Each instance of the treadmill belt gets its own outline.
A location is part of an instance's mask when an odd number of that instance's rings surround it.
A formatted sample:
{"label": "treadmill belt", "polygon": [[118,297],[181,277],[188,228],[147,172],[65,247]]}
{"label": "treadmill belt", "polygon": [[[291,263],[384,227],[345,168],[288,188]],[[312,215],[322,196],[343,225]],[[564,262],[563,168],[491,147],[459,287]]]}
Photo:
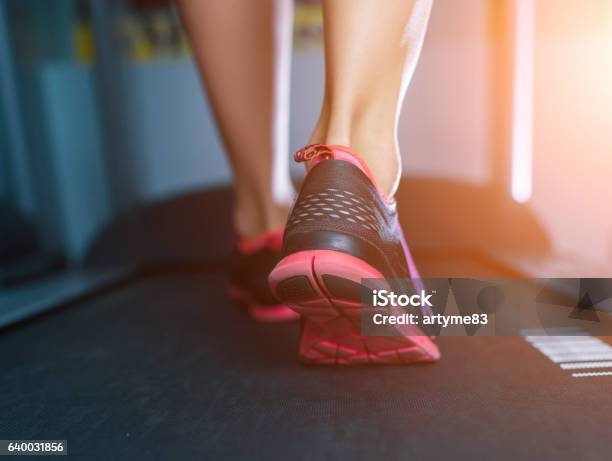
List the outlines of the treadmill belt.
{"label": "treadmill belt", "polygon": [[151,276],[5,331],[0,336],[1,383],[0,388],[0,434],[2,439],[67,439],[69,457],[91,460],[220,459],[364,459],[437,459],[554,460],[599,459],[612,452],[612,378],[574,378],[521,337],[439,338],[442,360],[434,365],[350,367],[305,367],[296,360],[300,326],[254,324],[240,308],[226,299],[224,273]]}

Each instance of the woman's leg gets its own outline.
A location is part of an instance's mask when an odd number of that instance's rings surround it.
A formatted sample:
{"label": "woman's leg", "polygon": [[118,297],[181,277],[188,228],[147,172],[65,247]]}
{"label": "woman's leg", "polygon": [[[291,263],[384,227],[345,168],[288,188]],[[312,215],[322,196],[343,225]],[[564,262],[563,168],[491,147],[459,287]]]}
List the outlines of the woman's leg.
{"label": "woman's leg", "polygon": [[312,143],[336,144],[350,146],[365,160],[382,189],[391,195],[397,190],[401,167],[397,138],[397,124],[402,100],[413,73],[423,44],[433,0],[323,0],[324,16],[326,83],[324,100],[319,120],[311,139]]}
{"label": "woman's leg", "polygon": [[292,0],[179,0],[183,21],[189,34],[198,64],[230,161],[234,177],[236,197],[234,212],[234,224],[239,237],[249,240],[267,231],[282,228],[285,223],[287,208],[292,195],[288,167],[288,101],[292,8]]}
{"label": "woman's leg", "polygon": [[[276,296],[301,315],[303,320],[300,356],[305,363],[328,364],[356,364],[373,363],[400,364],[437,361],[441,354],[429,337],[414,324],[381,330],[372,309],[362,308],[364,280],[404,294],[420,293],[424,288],[404,237],[396,207],[388,196],[395,192],[400,172],[400,161],[396,134],[399,109],[421,48],[431,8],[431,0],[324,0],[324,23],[326,52],[326,88],[322,111],[311,141],[320,146],[309,146],[296,153],[296,160],[309,162],[309,170],[288,220],[283,239],[283,257],[270,274],[269,281]],[[430,305],[423,304],[414,308],[414,314],[431,315]],[[390,307],[389,312],[396,316],[406,311]]]}

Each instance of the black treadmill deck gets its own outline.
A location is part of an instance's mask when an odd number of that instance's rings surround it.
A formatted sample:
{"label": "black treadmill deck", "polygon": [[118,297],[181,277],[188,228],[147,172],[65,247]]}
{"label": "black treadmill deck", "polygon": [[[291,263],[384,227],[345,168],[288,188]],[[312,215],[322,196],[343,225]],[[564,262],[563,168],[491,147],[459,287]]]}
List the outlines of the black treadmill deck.
{"label": "black treadmill deck", "polygon": [[223,273],[152,276],[5,332],[0,337],[1,386],[0,403],[0,438],[67,439],[70,457],[89,460],[168,459],[450,459],[543,460],[605,459],[612,451],[612,378],[575,378],[548,360],[522,338],[441,338],[439,342],[443,357],[438,364],[400,367],[305,367],[296,360],[299,325],[257,325],[225,297]]}

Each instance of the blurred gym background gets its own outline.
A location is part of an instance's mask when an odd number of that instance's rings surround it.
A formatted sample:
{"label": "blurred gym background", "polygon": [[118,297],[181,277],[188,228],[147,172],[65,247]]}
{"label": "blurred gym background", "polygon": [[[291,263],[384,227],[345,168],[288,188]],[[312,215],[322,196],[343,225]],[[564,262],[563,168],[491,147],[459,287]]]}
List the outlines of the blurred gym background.
{"label": "blurred gym background", "polygon": [[[228,221],[219,204],[230,199],[231,174],[174,4],[161,0],[0,0],[0,276],[2,324],[24,316],[14,309],[46,297],[112,282],[128,265],[140,263],[154,267],[169,263],[192,264],[223,260],[227,246],[216,243],[227,234]],[[527,276],[609,276],[612,259],[612,188],[609,177],[612,170],[612,1],[597,0],[436,0],[423,53],[402,112],[400,137],[406,179],[400,193],[410,240],[424,253],[474,249],[510,263]],[[296,1],[295,11],[290,150],[303,146],[318,114],[323,84],[323,69],[320,7],[316,1]],[[223,218],[210,218],[217,210]]]}

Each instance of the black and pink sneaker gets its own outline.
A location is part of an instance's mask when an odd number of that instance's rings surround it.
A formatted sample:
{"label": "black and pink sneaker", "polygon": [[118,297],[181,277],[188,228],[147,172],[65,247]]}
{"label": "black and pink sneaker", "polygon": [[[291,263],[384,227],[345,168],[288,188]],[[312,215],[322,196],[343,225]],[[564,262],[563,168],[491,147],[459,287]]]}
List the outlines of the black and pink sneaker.
{"label": "black and pink sneaker", "polygon": [[309,161],[309,170],[288,220],[284,235],[281,259],[269,276],[270,285],[277,298],[303,316],[303,327],[299,354],[302,361],[314,364],[363,364],[367,363],[398,364],[436,361],[441,355],[429,336],[414,327],[402,330],[400,336],[361,336],[362,279],[395,280],[407,280],[415,286],[422,286],[418,273],[406,244],[398,218],[395,200],[385,195],[378,187],[365,163],[349,148],[341,146],[311,145],[297,152],[294,159],[299,162]]}
{"label": "black and pink sneaker", "polygon": [[282,230],[266,233],[252,240],[237,240],[234,246],[234,255],[229,276],[229,287],[228,291],[231,298],[247,307],[249,315],[254,319],[261,322],[282,322],[295,320],[299,318],[299,314],[278,301],[272,293],[267,282],[267,276],[279,260],[282,241]]}

